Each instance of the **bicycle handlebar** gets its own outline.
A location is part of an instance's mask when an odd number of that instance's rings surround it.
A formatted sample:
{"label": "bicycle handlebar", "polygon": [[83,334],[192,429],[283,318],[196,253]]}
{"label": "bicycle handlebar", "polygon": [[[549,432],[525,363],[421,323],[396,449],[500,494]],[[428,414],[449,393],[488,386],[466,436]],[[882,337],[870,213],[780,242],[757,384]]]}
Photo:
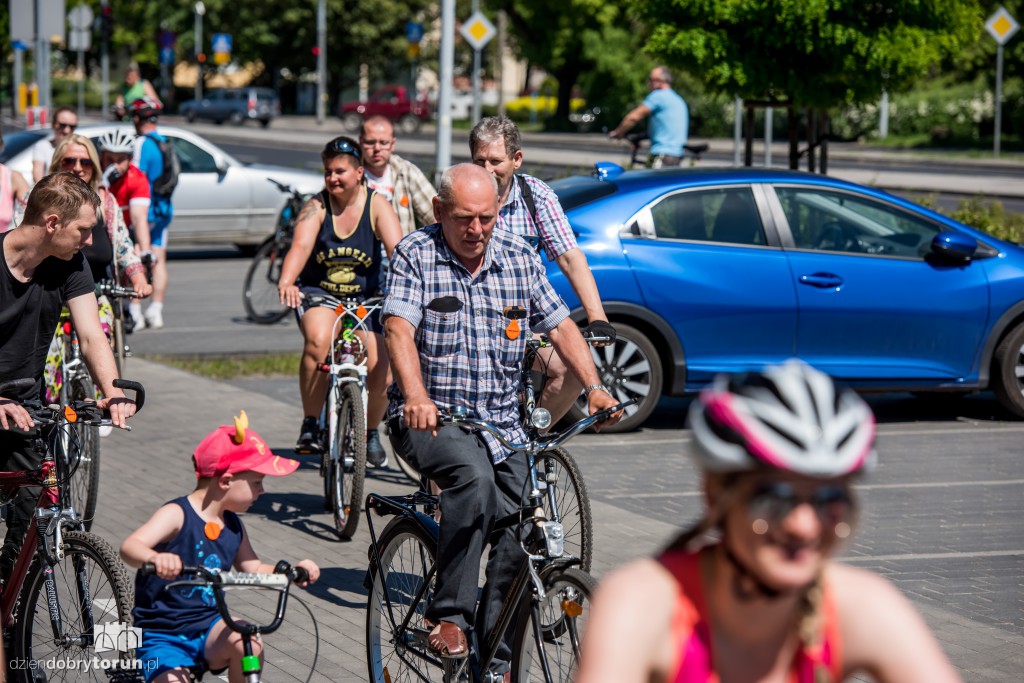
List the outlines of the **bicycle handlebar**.
{"label": "bicycle handlebar", "polygon": [[355,307],[361,305],[365,308],[372,309],[381,305],[385,299],[384,295],[378,295],[363,299],[356,297],[352,297],[340,298],[329,295],[308,295],[304,292],[300,292],[300,298],[304,300],[312,306],[319,306],[337,309],[340,308],[345,309]]}
{"label": "bicycle handlebar", "polygon": [[463,407],[458,406],[450,411],[438,411],[438,421],[443,424],[460,425],[488,432],[492,435],[507,449],[514,452],[526,452],[534,450],[538,447],[544,451],[559,446],[595,424],[609,419],[611,415],[637,403],[637,399],[633,398],[616,405],[599,411],[580,420],[559,433],[540,434],[537,438],[521,444],[512,443],[507,440],[499,429],[488,421],[468,417]]}
{"label": "bicycle handlebar", "polygon": [[[251,635],[262,633],[271,633],[279,628],[283,620],[289,590],[292,583],[304,583],[309,581],[309,575],[306,569],[292,566],[283,560],[278,562],[273,573],[219,572],[202,566],[184,565],[179,576],[195,576],[198,580],[191,581],[171,581],[166,588],[178,585],[195,585],[208,586],[212,588],[217,609],[228,628],[237,633]],[[266,588],[279,591],[274,620],[268,625],[242,625],[233,619],[228,609],[224,595],[224,589],[230,587]],[[151,576],[157,572],[154,563],[146,562],[139,569],[141,576]]]}
{"label": "bicycle handlebar", "polygon": [[[78,400],[67,404],[81,419],[75,421],[103,426],[110,424],[109,419],[103,417],[103,413],[96,409],[94,401],[86,400]],[[25,408],[36,422],[42,424],[49,424],[55,422],[54,413],[59,412],[60,406],[56,404],[44,405],[37,401],[25,401],[20,404]],[[141,383],[124,379],[115,379],[113,383],[114,387],[124,390],[134,391],[135,396],[132,400],[136,406],[136,415],[143,408],[145,401],[145,389]],[[10,392],[23,390],[34,386],[36,381],[28,377],[0,382],[0,397]]]}
{"label": "bicycle handlebar", "polygon": [[109,280],[101,280],[97,285],[97,290],[103,295],[114,298],[138,298],[136,292],[132,289],[120,286]]}

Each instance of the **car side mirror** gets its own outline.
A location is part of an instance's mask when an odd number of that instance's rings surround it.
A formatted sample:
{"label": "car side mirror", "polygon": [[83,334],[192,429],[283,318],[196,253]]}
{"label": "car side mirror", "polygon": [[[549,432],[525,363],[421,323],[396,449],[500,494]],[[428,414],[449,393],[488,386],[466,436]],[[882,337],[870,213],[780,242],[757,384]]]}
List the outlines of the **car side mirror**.
{"label": "car side mirror", "polygon": [[931,242],[931,249],[932,253],[950,260],[962,263],[966,263],[971,261],[978,249],[978,243],[976,239],[955,230],[947,230],[936,235]]}
{"label": "car side mirror", "polygon": [[219,156],[215,156],[215,163],[217,171],[220,176],[224,176],[228,172],[229,166],[225,159]]}

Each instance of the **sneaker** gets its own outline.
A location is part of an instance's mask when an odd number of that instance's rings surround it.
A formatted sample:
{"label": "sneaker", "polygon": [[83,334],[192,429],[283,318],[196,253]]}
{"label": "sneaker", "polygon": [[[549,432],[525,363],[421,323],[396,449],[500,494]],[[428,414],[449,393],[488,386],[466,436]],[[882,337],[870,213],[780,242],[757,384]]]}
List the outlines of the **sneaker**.
{"label": "sneaker", "polygon": [[303,421],[299,436],[296,444],[295,451],[299,453],[309,453],[319,451],[318,438],[318,419],[315,417],[305,417]]}
{"label": "sneaker", "polygon": [[380,440],[378,429],[372,429],[367,432],[366,446],[367,462],[375,467],[382,468],[386,466],[388,462],[388,456]]}
{"label": "sneaker", "polygon": [[162,311],[155,311],[147,310],[147,311],[144,317],[146,326],[155,329],[161,329],[164,325],[162,315]]}
{"label": "sneaker", "polygon": [[141,315],[136,317],[129,315],[129,319],[132,321],[131,328],[131,332],[139,331],[145,329],[147,326],[145,317]]}

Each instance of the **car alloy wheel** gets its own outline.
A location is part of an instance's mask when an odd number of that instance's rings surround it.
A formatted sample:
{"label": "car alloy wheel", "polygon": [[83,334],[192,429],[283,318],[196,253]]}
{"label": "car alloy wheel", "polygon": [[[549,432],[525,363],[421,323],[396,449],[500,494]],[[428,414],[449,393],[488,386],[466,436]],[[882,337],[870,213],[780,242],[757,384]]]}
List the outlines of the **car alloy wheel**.
{"label": "car alloy wheel", "polygon": [[[635,397],[637,404],[627,408],[622,419],[614,426],[602,428],[602,432],[611,433],[629,431],[640,427],[656,406],[660,398],[663,380],[662,362],[653,344],[641,331],[631,326],[620,323],[613,323],[617,334],[615,344],[604,347],[591,347],[591,351],[601,382],[611,389],[613,397],[622,402]],[[578,420],[588,414],[586,398],[582,394],[570,410],[569,419]]]}

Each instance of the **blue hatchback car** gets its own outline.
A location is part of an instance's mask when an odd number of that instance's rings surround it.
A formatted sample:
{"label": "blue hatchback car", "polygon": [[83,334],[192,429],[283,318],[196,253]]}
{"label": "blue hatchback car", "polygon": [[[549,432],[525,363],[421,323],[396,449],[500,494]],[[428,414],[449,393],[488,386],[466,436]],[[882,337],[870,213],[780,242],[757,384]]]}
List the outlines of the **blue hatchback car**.
{"label": "blue hatchback car", "polygon": [[[1007,410],[1024,418],[1024,250],[883,191],[821,176],[789,171],[719,168],[624,171],[616,165],[601,163],[595,176],[574,176],[553,183],[594,274],[607,314],[619,332],[616,346],[592,351],[603,381],[622,398],[635,397],[640,401],[617,426],[622,431],[642,425],[662,394],[677,395],[698,391],[718,373],[749,370],[796,356],[863,391],[972,391],[991,387]],[[578,319],[584,318],[579,301],[555,263],[548,263],[549,276]]]}

